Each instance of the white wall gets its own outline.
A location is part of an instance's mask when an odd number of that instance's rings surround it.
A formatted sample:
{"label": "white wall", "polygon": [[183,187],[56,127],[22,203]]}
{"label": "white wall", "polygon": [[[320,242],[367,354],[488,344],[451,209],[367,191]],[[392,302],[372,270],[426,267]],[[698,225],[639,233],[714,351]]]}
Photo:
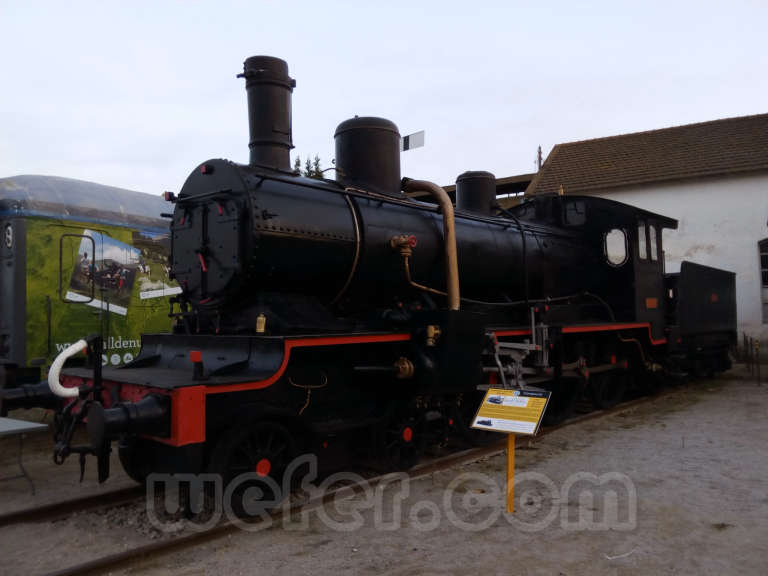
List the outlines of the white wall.
{"label": "white wall", "polygon": [[758,240],[768,238],[768,174],[748,176],[737,176],[697,179],[683,182],[650,184],[635,187],[602,191],[594,195],[609,198],[677,219],[679,223],[678,230],[664,230],[663,237],[667,273],[679,271],[681,261],[686,260],[736,272],[737,308],[740,339],[742,331],[761,340],[761,349],[768,348],[768,324],[763,324],[762,311],[760,266]]}

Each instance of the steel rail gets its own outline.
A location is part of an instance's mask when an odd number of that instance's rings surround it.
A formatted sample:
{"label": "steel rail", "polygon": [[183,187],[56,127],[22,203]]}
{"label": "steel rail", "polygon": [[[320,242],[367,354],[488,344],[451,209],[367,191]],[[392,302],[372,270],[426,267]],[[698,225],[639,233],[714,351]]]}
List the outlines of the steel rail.
{"label": "steel rail", "polygon": [[102,494],[92,495],[10,512],[0,515],[0,527],[23,523],[38,523],[56,520],[70,515],[76,512],[92,511],[110,507],[118,506],[141,500],[145,492],[143,486],[132,486]]}

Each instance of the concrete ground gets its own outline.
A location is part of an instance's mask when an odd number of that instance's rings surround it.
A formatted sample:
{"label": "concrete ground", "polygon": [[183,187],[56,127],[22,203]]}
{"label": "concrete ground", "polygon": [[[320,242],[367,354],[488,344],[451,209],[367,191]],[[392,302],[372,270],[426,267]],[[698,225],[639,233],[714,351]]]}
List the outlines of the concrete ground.
{"label": "concrete ground", "polygon": [[[649,403],[603,418],[574,424],[542,438],[518,444],[516,463],[516,511],[512,516],[503,513],[506,457],[502,454],[406,483],[392,481],[385,490],[330,504],[299,519],[251,533],[247,531],[125,569],[124,574],[218,575],[257,574],[484,574],[764,574],[768,565],[768,428],[768,385],[758,386],[740,367],[720,378],[679,387]],[[0,528],[0,574],[34,574],[62,567],[62,557],[69,563],[83,561],[98,552],[111,552],[148,541],[147,531],[111,515],[95,519],[84,516],[49,524]],[[0,483],[0,500],[5,500],[6,490]]]}

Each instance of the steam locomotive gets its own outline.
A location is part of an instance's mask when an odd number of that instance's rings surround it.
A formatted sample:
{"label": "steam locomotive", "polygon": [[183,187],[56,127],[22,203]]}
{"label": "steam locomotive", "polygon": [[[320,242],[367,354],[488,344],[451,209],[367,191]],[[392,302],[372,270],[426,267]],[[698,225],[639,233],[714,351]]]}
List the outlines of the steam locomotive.
{"label": "steam locomotive", "polygon": [[[496,203],[493,174],[467,171],[457,178],[455,206],[439,185],[400,177],[398,127],[382,118],[355,117],[342,122],[335,131],[336,180],[304,178],[291,170],[291,95],[295,85],[283,60],[258,55],[244,61],[250,128],[250,162],[246,166],[215,158],[195,167],[177,196],[172,194],[170,271],[184,291],[170,304],[175,323],[173,334],[144,334],[140,354],[124,368],[102,368],[99,335],[83,340],[64,351],[51,368],[48,384],[28,394],[64,396],[57,418],[55,460],[76,452],[97,454],[100,480],[107,479],[110,445],[116,441],[124,469],[139,482],[154,472],[218,472],[227,480],[244,471],[279,478],[294,455],[307,451],[321,455],[339,445],[345,453],[372,455],[394,469],[413,466],[427,444],[453,436],[476,440],[469,426],[484,388],[534,386],[552,390],[548,419],[563,419],[585,393],[601,408],[617,403],[628,388],[652,387],[660,374],[720,371],[729,368],[728,348],[735,339],[734,274],[686,262],[676,274],[664,274],[661,229],[677,227],[676,220],[613,201],[587,196],[538,196],[505,211]],[[90,364],[60,371],[65,360],[86,348]],[[74,427],[87,419],[89,446],[71,444]],[[433,201],[423,203],[408,194],[425,191]]]}

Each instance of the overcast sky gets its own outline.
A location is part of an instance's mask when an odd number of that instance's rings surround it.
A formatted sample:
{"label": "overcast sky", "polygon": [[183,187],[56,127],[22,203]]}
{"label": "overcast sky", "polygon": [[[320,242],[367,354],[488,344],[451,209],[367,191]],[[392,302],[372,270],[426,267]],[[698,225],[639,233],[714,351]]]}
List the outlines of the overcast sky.
{"label": "overcast sky", "polygon": [[537,145],[546,153],[558,143],[768,111],[768,1],[623,1],[455,2],[276,1],[225,2],[60,1],[45,2],[0,0],[0,177],[22,174],[45,174],[72,177],[152,193],[179,189],[192,168],[212,156],[248,162],[245,82],[235,78],[247,56],[265,54],[285,59],[297,84],[293,94],[294,155],[319,154],[327,167],[333,155],[333,133],[338,123],[356,114],[383,116],[397,123],[402,134],[426,130],[426,147],[402,154],[403,175],[449,184],[464,170],[489,170],[501,177],[534,171]]}

